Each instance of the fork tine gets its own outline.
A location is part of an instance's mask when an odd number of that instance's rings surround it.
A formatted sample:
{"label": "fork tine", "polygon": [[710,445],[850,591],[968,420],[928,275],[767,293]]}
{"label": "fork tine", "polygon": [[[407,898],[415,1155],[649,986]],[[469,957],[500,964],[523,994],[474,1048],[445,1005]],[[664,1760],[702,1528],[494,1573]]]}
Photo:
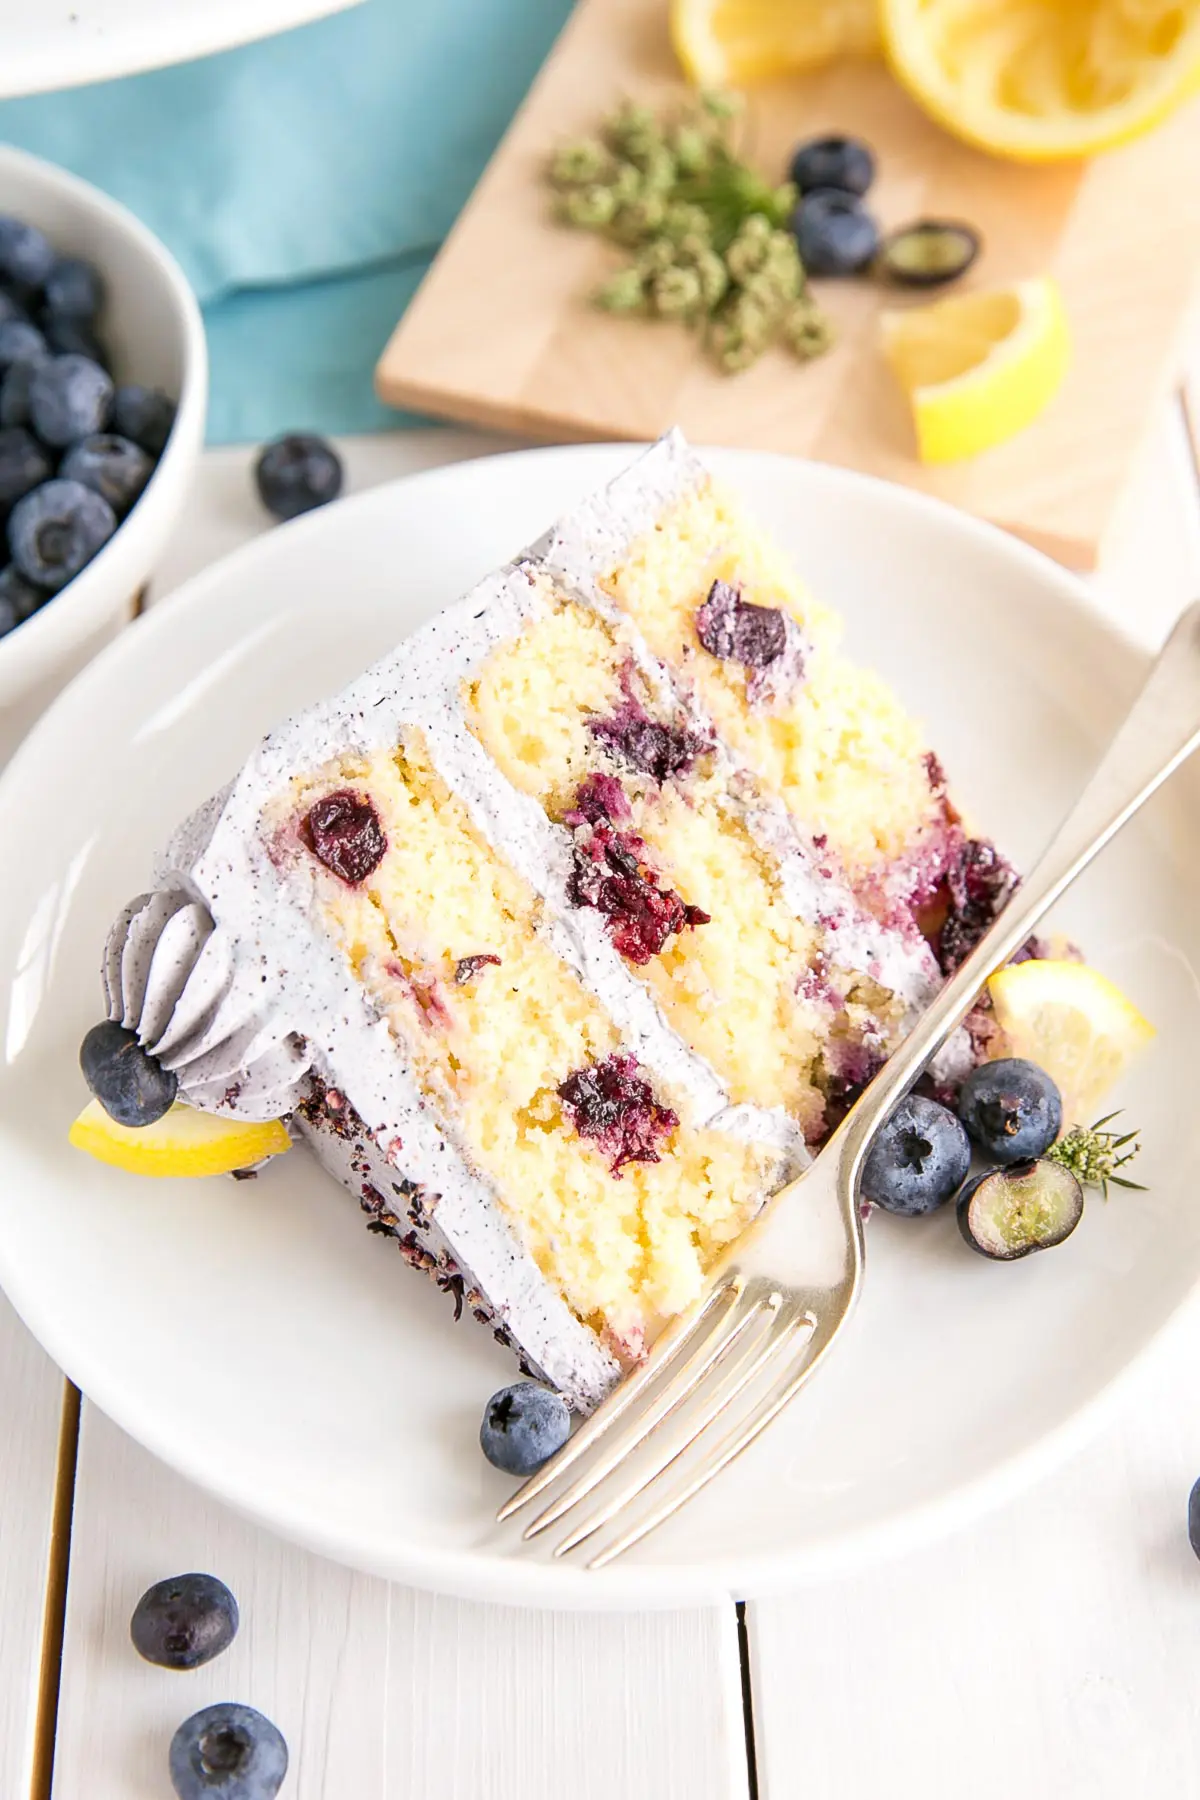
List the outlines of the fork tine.
{"label": "fork tine", "polygon": [[695,1419],[689,1417],[645,1470],[635,1475],[582,1521],[554,1550],[555,1558],[565,1555],[610,1521],[685,1452],[708,1427],[792,1340],[801,1328],[816,1326],[811,1313],[797,1313],[769,1332],[766,1343],[726,1381],[717,1384]]}
{"label": "fork tine", "polygon": [[723,1322],[725,1329],[708,1333],[699,1352],[685,1360],[657,1396],[580,1477],[553,1501],[526,1528],[523,1535],[527,1541],[557,1521],[627,1459],[652,1430],[680,1406],[694,1391],[707,1374],[727,1356],[747,1328],[761,1316],[764,1307],[778,1308],[779,1295],[772,1295],[769,1300],[756,1300],[738,1315],[736,1306],[729,1309]]}
{"label": "fork tine", "polygon": [[832,1343],[845,1314],[836,1314],[824,1329],[818,1322],[804,1349],[805,1355],[802,1365],[773,1390],[743,1422],[725,1435],[709,1461],[681,1484],[677,1484],[634,1525],[599,1552],[588,1563],[589,1570],[600,1570],[635,1545],[687,1503],[752,1443],[780,1413],[816,1371]]}
{"label": "fork tine", "polygon": [[672,1363],[720,1299],[735,1305],[743,1289],[740,1280],[731,1280],[716,1288],[693,1308],[678,1315],[658,1338],[648,1359],[631,1372],[553,1458],[512,1494],[496,1513],[498,1522],[503,1523],[557,1480],[618,1420],[653,1381]]}

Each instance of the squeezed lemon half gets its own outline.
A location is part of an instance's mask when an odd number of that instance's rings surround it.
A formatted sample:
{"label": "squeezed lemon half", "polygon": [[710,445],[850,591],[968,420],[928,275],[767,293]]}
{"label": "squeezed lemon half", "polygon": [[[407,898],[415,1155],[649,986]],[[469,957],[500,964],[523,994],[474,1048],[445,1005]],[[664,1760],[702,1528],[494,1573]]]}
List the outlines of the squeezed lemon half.
{"label": "squeezed lemon half", "polygon": [[1115,984],[1093,967],[1075,962],[1030,960],[998,970],[987,983],[997,1021],[1004,1032],[1007,1053],[1033,1061],[1051,1075],[1062,1093],[1066,1121],[1090,1124],[1102,1099],[1140,1049],[1155,1037],[1155,1029]]}
{"label": "squeezed lemon half", "polygon": [[884,312],[880,324],[885,355],[909,398],[920,456],[926,463],[943,463],[969,457],[1008,439],[1031,422],[1046,408],[1063,381],[1070,361],[1070,337],[1061,295],[1053,280],[1043,276],[1006,287],[950,297],[909,310]]}
{"label": "squeezed lemon half", "polygon": [[716,88],[741,85],[822,65],[842,55],[868,54],[879,48],[879,18],[876,0],[672,0],[670,18],[673,45],[688,77],[699,87]]}
{"label": "squeezed lemon half", "polygon": [[290,1149],[288,1132],[280,1120],[256,1123],[208,1114],[177,1102],[158,1121],[145,1127],[129,1128],[114,1121],[96,1099],[76,1118],[69,1131],[69,1141],[98,1160],[137,1174],[159,1177],[195,1177],[229,1173]]}
{"label": "squeezed lemon half", "polygon": [[1006,0],[880,0],[880,21],[886,54],[896,76],[928,113],[953,133],[990,152],[1018,160],[1041,161],[1082,157],[1118,145],[1153,128],[1200,85],[1200,0]]}

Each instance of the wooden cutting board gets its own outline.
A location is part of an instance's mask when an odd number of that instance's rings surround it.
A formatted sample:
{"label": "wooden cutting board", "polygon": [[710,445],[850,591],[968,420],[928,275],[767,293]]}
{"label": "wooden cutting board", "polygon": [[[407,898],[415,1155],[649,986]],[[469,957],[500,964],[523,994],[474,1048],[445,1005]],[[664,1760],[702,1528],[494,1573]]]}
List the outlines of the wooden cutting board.
{"label": "wooden cutting board", "polygon": [[621,256],[611,245],[552,222],[541,171],[562,140],[591,130],[625,94],[662,102],[683,90],[667,38],[664,0],[583,0],[378,364],[376,385],[383,400],[431,414],[556,439],[648,439],[677,423],[693,441],[761,448],[841,464],[936,494],[1025,538],[1075,567],[1092,568],[1154,410],[1175,381],[1200,267],[1200,106],[1189,106],[1148,138],[1088,163],[1035,168],[1004,163],[967,148],[928,121],[878,62],[857,62],[756,88],[749,94],[746,147],[763,172],[782,179],[792,144],[824,130],[859,134],[876,146],[881,172],[871,198],[886,229],[922,215],[966,218],[984,233],[985,250],[969,280],[980,286],[1047,272],[1061,284],[1073,332],[1074,362],[1065,386],[1043,418],[1010,442],[961,465],[927,471],[916,460],[907,409],[877,349],[877,318],[883,307],[912,303],[867,280],[813,284],[839,333],[834,352],[804,367],[779,350],[735,378],[715,371],[690,333],[678,326],[606,316],[589,305],[587,296]]}

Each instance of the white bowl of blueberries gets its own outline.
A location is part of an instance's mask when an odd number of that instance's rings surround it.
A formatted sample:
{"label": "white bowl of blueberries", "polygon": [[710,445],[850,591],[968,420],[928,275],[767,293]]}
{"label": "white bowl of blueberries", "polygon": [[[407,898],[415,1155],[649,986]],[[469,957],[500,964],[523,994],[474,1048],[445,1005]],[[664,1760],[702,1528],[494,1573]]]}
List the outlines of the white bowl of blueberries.
{"label": "white bowl of blueberries", "polygon": [[174,258],[132,214],[86,183],[26,153],[0,146],[0,737],[9,742],[130,613],[184,505],[203,438],[207,390],[207,352],[198,304]]}

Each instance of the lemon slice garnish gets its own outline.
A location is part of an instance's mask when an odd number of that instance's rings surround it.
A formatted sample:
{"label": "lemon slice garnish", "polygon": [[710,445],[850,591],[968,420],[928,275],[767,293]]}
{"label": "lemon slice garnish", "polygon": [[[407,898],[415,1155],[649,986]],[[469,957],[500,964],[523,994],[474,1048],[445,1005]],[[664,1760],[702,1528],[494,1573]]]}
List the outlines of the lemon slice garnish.
{"label": "lemon slice garnish", "polygon": [[1200,0],[1020,0],[880,0],[881,27],[887,56],[898,79],[930,115],[952,132],[986,150],[1015,159],[1039,161],[1086,156],[1134,138],[1160,122],[1200,84]]}
{"label": "lemon slice garnish", "polygon": [[1055,1080],[1063,1096],[1065,1119],[1070,1122],[1090,1123],[1100,1102],[1139,1050],[1155,1036],[1155,1029],[1115,984],[1093,967],[1075,962],[1030,960],[998,970],[987,985],[1008,1052],[1038,1064]]}
{"label": "lemon slice garnish", "polygon": [[1070,359],[1069,333],[1059,289],[1051,279],[1043,276],[1006,287],[954,296],[905,311],[887,311],[880,317],[884,352],[909,399],[922,461],[940,464],[971,456],[1006,440],[1029,424],[1046,408],[1063,381]]}
{"label": "lemon slice garnish", "polygon": [[700,87],[715,88],[740,85],[822,65],[843,54],[871,54],[879,45],[878,8],[874,0],[672,0],[670,19],[673,44],[688,77]]}
{"label": "lemon slice garnish", "polygon": [[157,1122],[133,1129],[116,1123],[95,1099],[80,1114],[69,1129],[69,1142],[97,1159],[133,1173],[159,1177],[197,1177],[228,1173],[289,1150],[290,1142],[285,1125],[279,1120],[257,1123],[205,1113],[177,1102]]}

